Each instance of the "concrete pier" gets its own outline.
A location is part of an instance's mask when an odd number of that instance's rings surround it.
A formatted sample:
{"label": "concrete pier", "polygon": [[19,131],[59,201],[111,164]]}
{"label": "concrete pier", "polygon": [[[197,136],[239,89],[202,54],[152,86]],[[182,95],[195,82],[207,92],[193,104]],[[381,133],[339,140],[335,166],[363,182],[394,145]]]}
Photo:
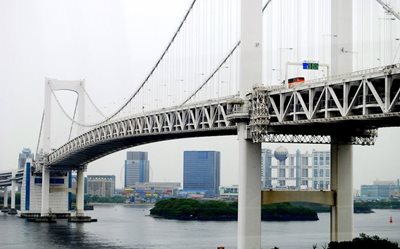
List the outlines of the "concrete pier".
{"label": "concrete pier", "polygon": [[344,144],[339,141],[335,141],[331,146],[331,190],[336,192],[336,204],[331,207],[331,241],[348,241],[353,239],[353,192],[352,194],[353,186],[353,176],[352,153],[352,145]]}
{"label": "concrete pier", "polygon": [[246,125],[242,123],[239,127],[239,189],[238,218],[238,248],[243,249],[252,248],[250,249],[261,249],[261,169],[261,144],[257,143],[254,143],[250,140],[245,140]]}
{"label": "concrete pier", "polygon": [[43,167],[42,172],[42,178],[41,205],[41,215],[42,217],[46,217],[49,216],[49,193],[50,185],[49,187],[50,179],[50,174],[49,170],[45,167]]}
{"label": "concrete pier", "polygon": [[14,172],[12,178],[11,182],[12,186],[11,184],[11,206],[8,212],[8,214],[12,215],[16,215],[17,213],[17,211],[15,205],[15,200],[16,196],[15,198],[16,191],[15,193],[16,183],[15,175]]}
{"label": "concrete pier", "polygon": [[2,212],[7,212],[9,211],[8,204],[8,187],[5,187],[3,197],[3,207],[1,211]]}
{"label": "concrete pier", "polygon": [[76,200],[76,217],[82,216],[83,218],[84,216],[84,171],[83,169],[79,169],[78,171],[77,169],[77,181]]}
{"label": "concrete pier", "polygon": [[72,216],[68,218],[68,222],[78,223],[97,222],[97,219],[93,219],[89,216],[85,216],[84,209],[84,168],[77,170],[77,179],[76,200],[76,211],[75,216]]}

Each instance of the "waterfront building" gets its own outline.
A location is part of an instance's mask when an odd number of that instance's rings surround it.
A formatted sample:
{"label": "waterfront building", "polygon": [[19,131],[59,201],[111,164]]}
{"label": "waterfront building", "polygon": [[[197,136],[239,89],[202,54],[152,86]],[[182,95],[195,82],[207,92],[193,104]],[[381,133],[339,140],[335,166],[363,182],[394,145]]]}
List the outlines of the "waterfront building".
{"label": "waterfront building", "polygon": [[19,153],[18,162],[18,169],[24,169],[26,161],[29,158],[33,160],[34,156],[30,149],[28,148],[23,148],[20,154]]}
{"label": "waterfront building", "polygon": [[159,199],[172,197],[176,197],[178,194],[179,190],[181,187],[181,183],[177,182],[147,182],[143,183],[137,182],[132,187],[134,196],[142,200],[155,199]]}
{"label": "waterfront building", "polygon": [[313,175],[313,189],[317,190],[329,190],[330,188],[330,166],[331,162],[330,157],[330,151],[319,151],[313,150],[312,154],[312,158],[313,162],[312,161]]}
{"label": "waterfront building", "polygon": [[206,196],[214,196],[218,195],[219,191],[220,179],[220,152],[216,151],[184,151],[183,179],[183,192],[200,193],[205,193]]}
{"label": "waterfront building", "polygon": [[330,152],[313,150],[311,154],[307,152],[303,153],[299,150],[294,153],[289,153],[286,147],[280,146],[274,151],[267,149],[263,149],[261,157],[262,165],[262,187],[270,189],[297,189],[330,190]]}
{"label": "waterfront building", "polygon": [[238,199],[238,195],[239,189],[238,185],[233,185],[229,186],[220,186],[219,189],[219,194],[220,198],[225,199],[234,199],[234,200]]}
{"label": "waterfront building", "polygon": [[363,199],[386,199],[392,197],[397,197],[400,189],[399,182],[399,180],[395,181],[383,181],[375,180],[372,185],[361,185],[361,189],[360,198]]}
{"label": "waterfront building", "polygon": [[127,153],[127,158],[125,161],[125,178],[124,187],[130,187],[134,185],[136,183],[142,183],[149,182],[149,170],[150,164],[148,158],[148,153],[146,152],[134,151],[130,151],[128,152]]}
{"label": "waterfront building", "polygon": [[115,176],[113,175],[88,175],[87,178],[87,191],[89,195],[95,196],[106,197],[110,197],[115,195]]}

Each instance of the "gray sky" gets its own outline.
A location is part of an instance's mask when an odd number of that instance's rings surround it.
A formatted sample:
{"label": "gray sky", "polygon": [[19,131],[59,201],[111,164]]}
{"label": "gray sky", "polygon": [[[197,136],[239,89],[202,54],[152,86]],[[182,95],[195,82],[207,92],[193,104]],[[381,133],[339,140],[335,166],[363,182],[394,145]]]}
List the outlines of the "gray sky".
{"label": "gray sky", "polygon": [[[82,1],[60,0],[0,0],[0,84],[1,88],[0,109],[1,122],[0,131],[0,171],[17,167],[18,154],[25,146],[35,151],[44,101],[44,77],[62,79],[85,79],[87,91],[101,108],[105,106],[109,112],[129,96],[153,65],[173,33],[191,1],[187,0],[163,0],[132,1],[86,0]],[[225,185],[237,183],[238,173],[236,136],[229,137],[201,138],[174,140],[141,146],[131,149],[148,151],[151,164],[151,180],[156,181],[182,181],[183,150],[221,150],[222,169],[221,184]],[[400,140],[400,128],[380,129],[377,145],[370,147],[354,146],[354,158],[355,188],[364,183],[368,184],[377,178],[390,180],[400,178],[399,161],[396,142]],[[88,165],[88,174],[115,174],[119,180],[116,185],[121,188],[125,151],[108,156]],[[303,151],[315,149],[329,149],[329,146],[302,145],[286,145],[292,153],[299,147]],[[263,147],[276,148],[278,144],[264,144]]]}

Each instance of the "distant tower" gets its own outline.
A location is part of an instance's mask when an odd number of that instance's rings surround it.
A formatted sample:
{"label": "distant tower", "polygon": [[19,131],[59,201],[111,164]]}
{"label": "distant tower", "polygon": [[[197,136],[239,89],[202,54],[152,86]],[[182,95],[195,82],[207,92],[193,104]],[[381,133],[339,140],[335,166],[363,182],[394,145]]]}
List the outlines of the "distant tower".
{"label": "distant tower", "polygon": [[286,175],[286,169],[285,164],[286,166],[286,160],[288,156],[288,151],[286,147],[280,146],[274,151],[274,155],[275,157],[278,161],[278,185],[281,187],[286,186],[286,179],[285,181]]}
{"label": "distant tower", "polygon": [[279,161],[279,165],[285,166],[285,162],[288,156],[288,151],[285,147],[281,146],[277,148],[274,152],[274,154],[275,158]]}
{"label": "distant tower", "polygon": [[193,192],[205,192],[209,196],[213,196],[218,195],[219,191],[220,179],[220,152],[216,151],[184,151],[184,163],[183,176],[184,174],[183,185],[184,191]]}
{"label": "distant tower", "polygon": [[262,166],[263,180],[262,178],[263,186],[263,187],[268,188],[272,188],[272,183],[271,179],[272,175],[272,167],[271,169],[272,163],[272,150],[270,149],[262,149],[261,158]]}
{"label": "distant tower", "polygon": [[134,151],[136,152],[130,151],[132,152],[127,152],[127,158],[125,161],[125,180],[124,187],[126,187],[133,186],[135,183],[140,182],[140,183],[149,182],[149,170],[150,164],[148,158],[148,153],[146,152]]}
{"label": "distant tower", "polygon": [[22,152],[19,154],[18,163],[18,169],[24,169],[25,165],[27,159],[29,158],[33,160],[33,154],[32,154],[30,149],[28,148],[23,148]]}
{"label": "distant tower", "polygon": [[296,159],[295,163],[296,169],[296,188],[299,189],[302,183],[302,167],[302,159],[301,161],[302,156],[300,151],[298,148],[296,151]]}

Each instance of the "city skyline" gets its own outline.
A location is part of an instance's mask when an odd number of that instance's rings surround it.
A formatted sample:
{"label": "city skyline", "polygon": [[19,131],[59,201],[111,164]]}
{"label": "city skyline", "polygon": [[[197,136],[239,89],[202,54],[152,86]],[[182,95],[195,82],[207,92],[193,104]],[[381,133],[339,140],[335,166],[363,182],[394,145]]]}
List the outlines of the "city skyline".
{"label": "city skyline", "polygon": [[[0,102],[0,115],[7,118],[7,122],[3,122],[0,131],[0,150],[6,152],[0,159],[0,171],[17,168],[18,155],[23,147],[29,147],[35,154],[44,100],[44,77],[52,77],[60,79],[85,79],[87,90],[95,101],[109,113],[127,98],[135,87],[135,82],[140,82],[167,43],[188,6],[189,1],[179,0],[172,0],[167,3],[160,1],[156,3],[158,7],[154,8],[156,1],[121,3],[115,6],[102,0],[100,5],[92,1],[82,2],[76,5],[63,0],[58,3],[50,1],[25,1],[21,4],[0,2],[0,44],[0,84],[3,88],[4,92]],[[185,150],[221,150],[221,185],[236,185],[238,177],[236,135],[228,137],[202,138],[169,141],[139,146],[131,149],[148,151],[152,160],[153,180],[182,181],[182,162],[181,153]],[[354,146],[354,187],[358,189],[361,184],[370,183],[377,178],[384,180],[398,177],[398,159],[395,142],[400,141],[400,128],[379,129],[379,135],[375,146]],[[119,183],[126,149],[98,160],[88,165],[87,174],[115,174]],[[75,101],[67,101],[71,94],[60,93],[59,98],[68,106]],[[289,145],[288,149],[298,146],[310,151],[313,146],[320,150],[318,145]],[[61,140],[67,137],[67,133],[58,134],[55,140]],[[153,158],[158,151],[162,151],[157,158]],[[67,120],[57,116],[62,123]]]}

